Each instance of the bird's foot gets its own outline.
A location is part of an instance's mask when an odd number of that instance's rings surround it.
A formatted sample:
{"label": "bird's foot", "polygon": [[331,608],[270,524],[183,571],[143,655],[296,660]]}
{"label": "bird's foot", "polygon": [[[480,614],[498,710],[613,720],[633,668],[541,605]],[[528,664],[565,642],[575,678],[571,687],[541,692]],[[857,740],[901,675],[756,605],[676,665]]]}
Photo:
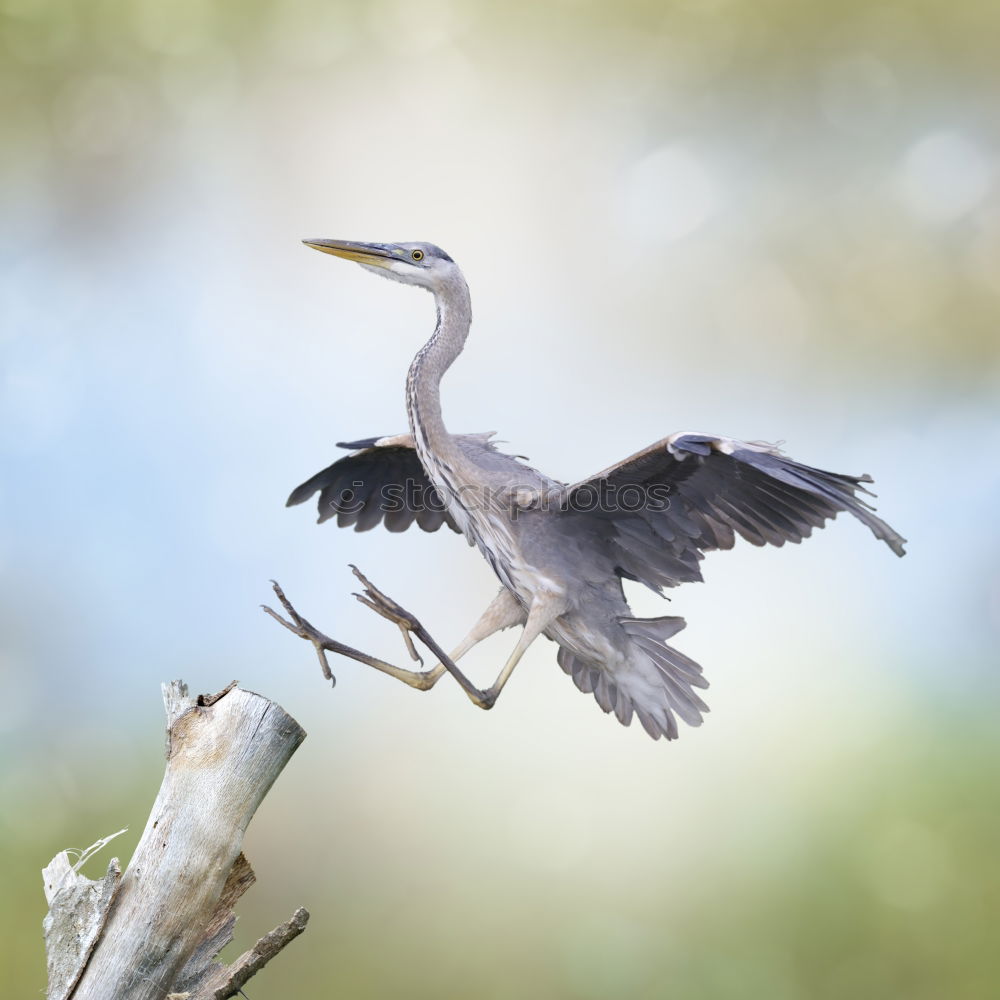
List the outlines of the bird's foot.
{"label": "bird's foot", "polygon": [[446,669],[453,673],[470,696],[477,691],[429,635],[417,619],[386,595],[373,586],[356,568],[351,567],[364,588],[364,594],[356,595],[360,601],[399,628],[412,658],[424,664],[413,643],[414,636],[440,660],[440,665],[430,670],[411,670],[399,667],[334,640],[319,630],[297,612],[276,581],[272,581],[273,590],[288,617],[284,617],[267,606],[261,606],[267,614],[292,633],[310,642],[316,651],[324,677],[336,683],[327,660],[328,651],[344,656],[388,674],[419,690],[430,690]]}
{"label": "bird's foot", "polygon": [[286,596],[277,581],[271,580],[272,586],[276,596],[291,620],[287,620],[268,606],[261,605],[263,611],[294,634],[312,643],[317,653],[323,675],[333,686],[337,680],[330,669],[326,654],[328,650],[337,652],[343,647],[317,629],[298,613]]}
{"label": "bird's foot", "polygon": [[316,651],[325,678],[335,682],[327,660],[326,652],[333,652],[370,666],[397,679],[418,690],[430,690],[445,672],[450,673],[473,702],[483,708],[491,708],[504,683],[501,678],[489,691],[481,691],[463,674],[454,661],[427,632],[418,619],[374,586],[357,568],[352,566],[352,570],[364,589],[363,593],[355,595],[359,601],[399,628],[411,657],[423,666],[423,661],[412,640],[418,640],[437,659],[437,665],[429,670],[410,670],[392,664],[340,643],[321,632],[297,612],[276,581],[272,581],[274,592],[287,615],[287,619],[267,606],[261,606],[267,614],[292,633],[310,642]]}
{"label": "bird's foot", "polygon": [[423,665],[423,660],[413,643],[412,634],[422,635],[425,631],[418,619],[373,585],[356,566],[351,565],[352,572],[364,588],[364,594],[354,593],[357,600],[399,628],[411,659]]}

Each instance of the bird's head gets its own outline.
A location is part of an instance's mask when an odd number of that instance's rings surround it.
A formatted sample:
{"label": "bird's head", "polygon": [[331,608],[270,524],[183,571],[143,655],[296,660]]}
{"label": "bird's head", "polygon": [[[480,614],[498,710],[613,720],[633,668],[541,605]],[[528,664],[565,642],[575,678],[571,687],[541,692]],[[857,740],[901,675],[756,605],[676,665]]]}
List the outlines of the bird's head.
{"label": "bird's head", "polygon": [[390,244],[368,243],[320,239],[305,239],[303,243],[317,250],[360,263],[365,268],[383,276],[408,284],[417,285],[436,292],[451,281],[459,270],[449,255],[433,244],[418,242]]}

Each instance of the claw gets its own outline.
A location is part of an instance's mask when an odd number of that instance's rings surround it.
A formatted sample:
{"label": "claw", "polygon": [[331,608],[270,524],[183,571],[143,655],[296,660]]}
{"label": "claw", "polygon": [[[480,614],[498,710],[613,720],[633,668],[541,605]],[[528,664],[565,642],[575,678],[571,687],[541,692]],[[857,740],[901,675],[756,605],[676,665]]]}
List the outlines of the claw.
{"label": "claw", "polygon": [[296,634],[300,634],[300,630],[293,624],[287,621],[268,606],[262,604],[260,606],[263,611],[283,626]]}
{"label": "claw", "polygon": [[419,663],[422,668],[424,665],[424,660],[414,645],[410,629],[400,624],[400,630],[405,644],[409,653],[411,660]]}
{"label": "claw", "polygon": [[418,631],[421,627],[419,621],[412,615],[400,606],[375,590],[374,594],[370,592],[364,594],[354,593],[353,595],[358,601],[388,620],[400,627],[404,631]]}
{"label": "claw", "polygon": [[273,590],[292,621],[287,621],[267,605],[260,605],[263,611],[295,635],[311,642],[316,651],[324,678],[331,681],[332,686],[336,686],[336,679],[329,666],[326,654],[326,647],[334,645],[332,640],[320,632],[299,614],[284,593],[277,581],[271,580]]}
{"label": "claw", "polygon": [[404,615],[409,618],[411,618],[405,610],[386,594],[380,590],[365,577],[357,567],[352,564],[351,567],[352,571],[356,577],[362,584],[369,599],[375,602],[383,605],[398,615]]}
{"label": "claw", "polygon": [[[363,663],[421,690],[429,690],[442,674],[437,670],[418,672],[403,669],[332,639],[317,629],[297,612],[277,582],[272,580],[272,589],[290,620],[286,619],[266,605],[261,605],[264,612],[294,634],[309,641],[316,651],[324,677],[335,685],[336,681],[326,657],[329,652]],[[416,618],[373,585],[356,566],[351,565],[352,571],[364,588],[364,593],[353,594],[357,600],[399,628],[409,656],[423,667],[425,661],[415,646],[414,637],[422,643],[458,681],[465,692],[478,703],[481,694],[451,661]]]}

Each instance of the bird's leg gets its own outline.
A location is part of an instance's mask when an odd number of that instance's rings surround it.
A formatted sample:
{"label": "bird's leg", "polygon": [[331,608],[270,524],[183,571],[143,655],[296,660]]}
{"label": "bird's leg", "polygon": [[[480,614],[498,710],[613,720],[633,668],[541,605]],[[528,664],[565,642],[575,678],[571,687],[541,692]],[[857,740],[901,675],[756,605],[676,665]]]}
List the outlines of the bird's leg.
{"label": "bird's leg", "polygon": [[[373,667],[419,690],[429,690],[446,671],[450,670],[464,679],[454,662],[480,641],[497,631],[523,621],[524,613],[512,596],[503,590],[449,658],[444,656],[416,619],[371,584],[355,569],[355,573],[366,588],[365,596],[358,599],[401,628],[413,659],[421,659],[412,645],[411,632],[423,641],[442,660],[430,670],[416,671],[401,668],[331,639],[302,617],[291,604],[277,583],[273,583],[274,591],[291,621],[287,620],[265,605],[263,610],[293,633],[311,642],[316,650],[324,676],[333,681],[326,653],[334,652]],[[463,688],[476,690],[466,679]]]}
{"label": "bird's leg", "polygon": [[562,602],[557,599],[549,599],[544,596],[536,598],[528,613],[523,630],[518,642],[494,683],[488,690],[477,692],[478,698],[468,692],[470,699],[480,707],[487,710],[493,707],[500,693],[527,649],[564,609]]}
{"label": "bird's leg", "polygon": [[294,634],[312,643],[316,651],[324,677],[335,684],[335,678],[329,666],[326,652],[333,652],[363,663],[419,689],[426,689],[433,685],[435,679],[428,682],[427,672],[407,670],[371,656],[328,637],[300,615],[288,599],[276,581],[271,581],[274,591],[291,621],[285,619],[268,606],[261,606],[265,612]]}
{"label": "bird's leg", "polygon": [[[445,669],[454,676],[471,701],[484,710],[491,709],[526,650],[564,609],[564,603],[557,595],[538,597],[527,614],[514,597],[505,589],[501,590],[483,616],[452,656],[448,658],[419,622],[371,584],[355,567],[354,573],[365,586],[365,595],[355,595],[365,604],[402,628],[407,628],[439,658],[440,662],[428,675],[436,672],[435,681]],[[499,630],[520,623],[524,628],[516,646],[492,686],[483,690],[476,688],[455,665],[455,660],[478,642]]]}
{"label": "bird's leg", "polygon": [[[432,683],[449,670],[447,660],[453,665],[478,643],[499,631],[517,625],[523,625],[525,620],[525,612],[519,603],[510,592],[502,588],[483,614],[470,631],[444,661],[440,661],[426,674],[433,679]],[[408,640],[410,633],[405,633]]]}
{"label": "bird's leg", "polygon": [[359,601],[401,628],[406,636],[408,647],[413,650],[410,632],[437,657],[438,663],[430,670],[422,673],[428,687],[433,685],[445,671],[451,674],[474,703],[485,708],[491,707],[496,695],[490,701],[488,693],[476,688],[454,662],[480,641],[500,630],[525,621],[525,612],[518,602],[506,589],[502,589],[483,615],[452,655],[448,656],[417,619],[372,584],[355,566],[351,569],[364,587],[364,593],[355,595]]}

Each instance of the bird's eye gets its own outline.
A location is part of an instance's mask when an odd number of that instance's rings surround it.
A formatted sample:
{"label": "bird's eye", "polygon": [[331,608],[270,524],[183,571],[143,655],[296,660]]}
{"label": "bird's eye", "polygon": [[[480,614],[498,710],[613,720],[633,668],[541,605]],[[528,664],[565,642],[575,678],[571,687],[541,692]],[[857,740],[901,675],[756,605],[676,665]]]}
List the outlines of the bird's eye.
{"label": "bird's eye", "polygon": [[411,258],[415,261],[421,261],[424,257],[424,252],[419,249],[414,249],[411,253]]}

